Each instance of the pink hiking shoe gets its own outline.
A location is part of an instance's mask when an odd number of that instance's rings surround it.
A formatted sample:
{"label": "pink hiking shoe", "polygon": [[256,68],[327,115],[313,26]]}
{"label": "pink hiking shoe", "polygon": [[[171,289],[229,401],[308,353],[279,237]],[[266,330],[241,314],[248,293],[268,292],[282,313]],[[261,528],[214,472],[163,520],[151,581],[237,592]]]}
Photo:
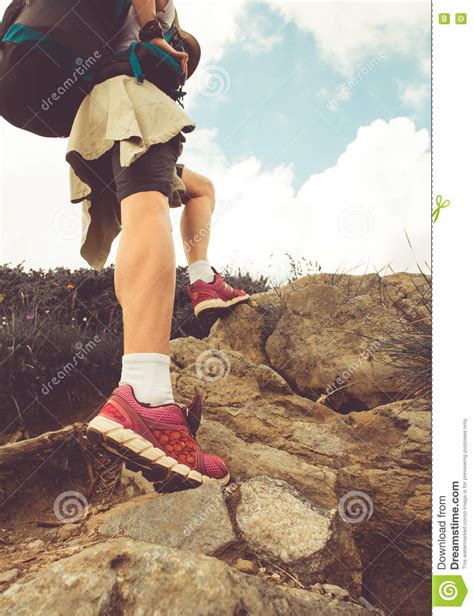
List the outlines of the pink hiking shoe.
{"label": "pink hiking shoe", "polygon": [[213,268],[215,275],[213,283],[209,283],[199,280],[188,286],[188,291],[197,317],[210,313],[217,314],[224,312],[238,304],[248,301],[250,297],[245,291],[234,289],[226,283],[220,274]]}
{"label": "pink hiking shoe", "polygon": [[87,426],[87,437],[100,443],[103,447],[126,460],[127,466],[133,470],[141,470],[147,479],[170,491],[196,487],[214,478],[225,486],[231,479],[225,464],[220,457],[204,453],[195,440],[195,435],[200,423],[201,413],[201,399],[197,394],[188,408],[182,408],[176,404],[157,407],[144,406],[136,400],[131,386],[125,385],[116,388],[98,415]]}

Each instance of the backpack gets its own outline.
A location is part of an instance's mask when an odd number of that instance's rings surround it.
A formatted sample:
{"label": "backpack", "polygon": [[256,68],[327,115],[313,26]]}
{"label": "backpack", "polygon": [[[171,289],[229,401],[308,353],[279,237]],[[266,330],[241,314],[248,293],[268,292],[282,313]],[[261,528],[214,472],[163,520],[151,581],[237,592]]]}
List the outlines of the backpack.
{"label": "backpack", "polygon": [[178,63],[166,53],[150,44],[132,43],[128,52],[114,53],[113,41],[126,19],[132,0],[13,0],[7,9],[0,25],[0,115],[17,127],[45,137],[68,137],[79,105],[95,85],[107,78],[107,67],[112,67],[108,77],[118,74],[133,74],[139,82],[153,73],[151,80],[176,98],[184,95],[177,91],[184,81],[184,76]]}
{"label": "backpack", "polygon": [[[123,74],[135,77],[137,83],[143,83],[145,78],[153,83],[182,106],[181,99],[187,94],[182,90],[185,82],[185,75],[179,63],[166,52],[150,43],[144,42],[132,42],[127,50],[118,52],[97,71],[95,83],[99,83],[117,75]],[[164,34],[164,38],[175,50],[185,51],[174,26]]]}

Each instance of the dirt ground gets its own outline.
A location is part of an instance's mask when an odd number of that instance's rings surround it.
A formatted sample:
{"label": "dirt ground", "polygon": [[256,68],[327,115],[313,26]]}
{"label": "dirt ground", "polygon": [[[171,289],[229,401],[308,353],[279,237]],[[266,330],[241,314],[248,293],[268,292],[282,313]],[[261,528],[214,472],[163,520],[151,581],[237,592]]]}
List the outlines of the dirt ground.
{"label": "dirt ground", "polygon": [[[93,517],[143,492],[133,480],[124,482],[122,476],[122,461],[84,439],[83,432],[79,431],[72,444],[53,455],[41,465],[19,467],[7,480],[3,474],[2,503],[0,510],[0,593],[15,581],[28,581],[41,568],[51,562],[73,555],[88,546],[103,541],[97,534],[93,522]],[[263,563],[249,555],[239,553],[238,558],[231,549],[228,553],[220,555],[220,559],[248,573],[257,575],[274,584],[284,584],[297,588],[303,586],[284,571],[269,563]],[[2,573],[6,574],[6,578],[2,580]]]}
{"label": "dirt ground", "polygon": [[80,433],[77,442],[70,447],[64,447],[49,459],[31,467],[27,464],[11,471],[7,477],[2,476],[2,505],[0,509],[0,572],[17,569],[18,575],[37,570],[42,564],[68,555],[93,540],[87,533],[85,522],[96,513],[106,510],[130,497],[120,481],[122,463],[97,447],[82,444]]}

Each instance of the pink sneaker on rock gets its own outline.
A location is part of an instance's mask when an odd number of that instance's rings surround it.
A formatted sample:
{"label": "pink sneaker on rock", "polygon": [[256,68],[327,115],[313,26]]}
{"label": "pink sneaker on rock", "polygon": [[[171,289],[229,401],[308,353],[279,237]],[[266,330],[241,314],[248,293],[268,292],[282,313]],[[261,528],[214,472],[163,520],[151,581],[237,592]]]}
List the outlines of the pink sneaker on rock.
{"label": "pink sneaker on rock", "polygon": [[240,303],[247,302],[250,297],[245,291],[234,289],[226,283],[220,274],[213,268],[215,275],[213,283],[209,283],[199,280],[188,286],[188,291],[197,317],[210,313],[217,314],[224,312]]}
{"label": "pink sneaker on rock", "polygon": [[116,388],[98,415],[87,426],[87,438],[98,442],[106,449],[124,459],[131,470],[141,470],[147,479],[158,485],[159,489],[166,489],[170,491],[196,487],[213,479],[224,485],[230,481],[230,476],[225,464],[220,457],[203,452],[194,438],[200,423],[201,413],[201,399],[197,394],[188,408],[182,408],[176,404],[151,408],[136,401],[131,385],[124,385]]}

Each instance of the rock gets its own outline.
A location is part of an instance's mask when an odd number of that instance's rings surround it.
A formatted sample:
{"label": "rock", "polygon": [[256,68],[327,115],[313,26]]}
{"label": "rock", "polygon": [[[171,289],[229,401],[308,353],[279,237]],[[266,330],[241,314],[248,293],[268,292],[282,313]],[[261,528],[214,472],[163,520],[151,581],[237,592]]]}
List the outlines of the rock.
{"label": "rock", "polygon": [[361,573],[362,565],[351,534],[343,525],[337,512],[319,507],[307,500],[290,485],[282,481],[261,477],[244,482],[241,486],[241,499],[236,508],[236,521],[248,548],[259,558],[279,565],[304,583],[332,582],[345,586],[351,586],[356,593],[360,592]]}
{"label": "rock", "polygon": [[374,606],[368,601],[363,597],[360,597],[358,601],[360,604],[370,612],[376,614],[380,616],[384,616],[384,611],[380,610]]}
{"label": "rock", "polygon": [[350,595],[348,591],[335,585],[331,584],[321,584],[321,588],[324,593],[332,596],[337,598],[341,600],[350,600]]}
{"label": "rock", "polygon": [[132,498],[138,495],[151,494],[156,493],[153,484],[144,477],[141,473],[128,470],[124,464],[121,471],[121,487],[125,489],[126,494],[128,498]]}
{"label": "rock", "polygon": [[75,613],[96,616],[119,613],[125,616],[140,614],[191,614],[195,615],[220,614],[251,614],[255,616],[299,614],[310,616],[364,616],[369,613],[360,605],[329,599],[311,592],[270,585],[260,578],[245,575],[216,559],[162,546],[157,546],[119,537],[85,549],[80,553],[53,563],[38,573],[28,582],[11,586],[0,598],[0,612],[21,616],[40,615],[70,616],[72,605]]}
{"label": "rock", "polygon": [[[413,400],[385,405],[364,413],[352,413],[354,442],[353,461],[338,471],[337,491],[341,500],[354,493],[361,506],[351,524],[354,536],[363,556],[365,565],[364,582],[371,602],[388,610],[402,610],[403,616],[414,616],[425,612],[430,601],[430,580],[413,582],[422,570],[426,576],[431,569],[431,417],[429,401]],[[373,507],[373,515],[368,519],[366,514]],[[400,606],[400,597],[407,597]],[[366,456],[363,462],[363,450]]]}
{"label": "rock", "polygon": [[196,489],[165,495],[146,495],[116,506],[108,512],[97,517],[93,523],[98,526],[99,535],[109,537],[124,536],[150,543],[187,549],[206,554],[219,553],[236,541],[236,537],[231,522],[221,488],[217,482],[211,482]]}
{"label": "rock", "polygon": [[257,310],[249,305],[243,304],[240,309],[238,319],[233,318],[231,313],[218,320],[214,325],[208,338],[209,345],[216,349],[231,349],[242,353],[251,361],[256,364],[264,364],[269,363],[265,353],[265,342],[269,332],[273,330],[275,323],[271,323],[269,331],[266,336],[269,311],[265,313]]}
{"label": "rock", "polygon": [[337,502],[335,491],[337,474],[330,468],[306,462],[303,458],[280,449],[256,442],[248,442],[229,429],[220,424],[216,421],[204,420],[199,435],[200,442],[204,448],[223,457],[229,465],[232,472],[233,479],[239,481],[264,474],[279,479],[289,482],[303,492],[307,497],[328,507],[335,507]]}
{"label": "rock", "polygon": [[179,377],[179,401],[183,403],[191,398],[197,388],[202,395],[206,418],[217,421],[232,430],[245,440],[266,445],[293,453],[310,456],[322,466],[327,466],[329,454],[332,458],[333,449],[328,451],[326,439],[319,439],[319,450],[317,434],[307,442],[307,436],[300,440],[293,434],[297,428],[301,434],[305,434],[305,429],[319,431],[321,424],[331,423],[332,434],[337,435],[341,431],[346,435],[350,434],[350,429],[342,416],[322,405],[296,395],[287,387],[282,387],[280,376],[267,367],[255,366],[238,353],[227,351],[220,361],[227,366],[226,376],[219,379],[209,380],[198,376],[196,367],[204,356],[211,350],[205,342],[188,338],[172,340],[171,349],[174,364],[179,363],[179,372],[174,368],[174,378]]}
{"label": "rock", "polygon": [[[280,289],[254,298],[252,304],[240,307],[213,326],[208,342],[221,350],[230,349],[240,352],[253,362],[267,364],[282,376],[297,393],[316,400],[322,395],[330,394],[331,407],[344,412],[367,409],[395,400],[405,398],[412,388],[412,375],[395,368],[381,341],[394,333],[401,333],[411,322],[425,323],[429,332],[430,315],[421,296],[429,294],[429,286],[422,275],[396,274],[388,276],[330,276],[322,274],[303,278]],[[265,313],[275,316],[265,318]],[[374,357],[383,360],[374,362]]]}
{"label": "rock", "polygon": [[40,539],[38,539],[28,543],[26,547],[31,550],[36,550],[42,548],[44,545],[44,541]]}
{"label": "rock", "polygon": [[19,570],[15,568],[14,568],[1,573],[0,574],[0,584],[9,584],[15,581],[17,578],[19,574]]}
{"label": "rock", "polygon": [[240,572],[250,574],[254,574],[258,573],[258,566],[252,561],[240,558],[238,558],[236,562],[232,565]]}
{"label": "rock", "polygon": [[75,535],[80,528],[80,527],[74,524],[69,523],[62,526],[58,529],[57,534],[58,538],[62,540],[63,541],[65,541],[69,539],[74,535]]}
{"label": "rock", "polygon": [[325,584],[317,583],[311,586],[311,590],[320,594],[329,595],[341,601],[351,601],[351,595],[347,590],[333,584]]}
{"label": "rock", "polygon": [[[265,349],[270,365],[286,379],[298,393],[316,400],[322,394],[332,394],[331,401],[332,406],[343,411],[354,410],[364,410],[378,404],[388,402],[392,396],[401,390],[400,382],[387,365],[373,362],[373,353],[380,345],[380,339],[389,326],[386,309],[382,307],[377,311],[375,307],[368,305],[367,298],[356,298],[349,301],[342,291],[335,287],[327,285],[317,285],[312,288],[313,312],[306,307],[309,299],[306,291],[296,292],[290,296],[289,306],[279,321],[266,343]],[[364,303],[355,299],[365,299]]]}

